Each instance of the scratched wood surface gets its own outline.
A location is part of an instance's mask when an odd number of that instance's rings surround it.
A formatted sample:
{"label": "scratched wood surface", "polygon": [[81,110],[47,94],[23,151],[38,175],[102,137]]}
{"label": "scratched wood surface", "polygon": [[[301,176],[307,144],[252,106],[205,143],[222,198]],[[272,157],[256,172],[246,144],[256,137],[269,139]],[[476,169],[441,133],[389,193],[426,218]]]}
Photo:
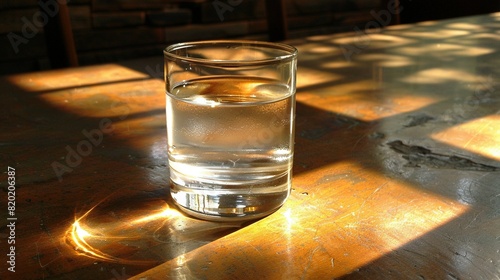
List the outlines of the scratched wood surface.
{"label": "scratched wood surface", "polygon": [[[186,217],[175,208],[169,199],[161,57],[120,63],[1,77],[0,149],[2,200],[1,279],[197,279],[500,279],[500,67],[500,14],[482,16],[399,26],[369,32],[311,37],[288,42],[299,48],[295,157],[293,187],[289,200],[276,212],[260,220],[244,224],[211,223]],[[10,216],[7,210],[7,166],[16,169],[15,214]],[[6,242],[12,233],[4,224],[9,217],[15,217],[15,272],[9,271],[6,256],[10,249]]]}

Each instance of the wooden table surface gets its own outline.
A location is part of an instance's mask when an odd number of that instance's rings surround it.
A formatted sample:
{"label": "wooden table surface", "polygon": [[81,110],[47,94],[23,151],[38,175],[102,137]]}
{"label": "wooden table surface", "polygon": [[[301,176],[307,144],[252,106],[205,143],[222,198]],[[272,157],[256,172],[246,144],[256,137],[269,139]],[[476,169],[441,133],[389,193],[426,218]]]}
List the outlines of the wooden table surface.
{"label": "wooden table surface", "polygon": [[164,105],[165,99],[162,78],[162,56],[129,62],[14,75],[1,78],[0,126],[1,248],[0,279],[249,279],[500,279],[500,13],[481,16],[371,30],[360,29],[352,33],[310,37],[288,42],[299,48],[295,157],[293,187],[290,198],[278,211],[260,220],[244,224],[206,222],[186,217],[175,208],[169,199]]}

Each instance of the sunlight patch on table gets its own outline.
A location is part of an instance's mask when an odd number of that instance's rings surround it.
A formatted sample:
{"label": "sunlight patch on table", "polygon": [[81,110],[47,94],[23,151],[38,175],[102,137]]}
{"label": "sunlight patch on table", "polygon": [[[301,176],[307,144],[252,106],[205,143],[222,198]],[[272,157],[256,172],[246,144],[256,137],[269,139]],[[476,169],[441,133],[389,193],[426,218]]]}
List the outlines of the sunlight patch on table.
{"label": "sunlight patch on table", "polygon": [[412,58],[410,57],[400,55],[384,54],[367,53],[365,54],[361,54],[358,56],[358,60],[366,62],[374,62],[377,66],[382,67],[387,67],[391,68],[394,67],[398,67],[409,66],[415,64]]}
{"label": "sunlight patch on table", "polygon": [[450,38],[460,36],[464,36],[470,34],[470,32],[465,30],[445,29],[437,30],[432,30],[422,29],[422,31],[401,31],[400,35],[403,36],[418,38],[423,39],[439,39]]}
{"label": "sunlight patch on table", "polygon": [[481,31],[485,29],[485,27],[481,25],[471,23],[463,22],[456,22],[445,25],[449,28],[456,29],[468,30],[472,30],[475,32]]}
{"label": "sunlight patch on table", "polygon": [[483,76],[472,74],[466,71],[454,69],[446,68],[432,68],[430,69],[426,69],[413,74],[401,79],[401,81],[409,83],[420,84],[436,84],[448,82],[456,82],[474,84],[479,84],[479,80],[484,80]]}
{"label": "sunlight patch on table", "polygon": [[[307,191],[309,197],[334,197],[335,199],[318,204],[314,198],[314,209],[309,208],[305,200],[299,201],[293,199],[289,206],[294,209],[292,219],[302,226],[302,231],[295,232],[295,236],[301,236],[291,243],[304,242],[311,236],[321,236],[321,240],[316,240],[319,244],[323,244],[330,256],[335,256],[335,277],[341,276],[374,261],[414,240],[459,217],[468,211],[469,207],[453,199],[426,190],[425,186],[421,187],[415,184],[395,179],[390,179],[377,172],[368,170],[359,163],[339,162],[297,175],[312,178],[318,178],[316,183],[311,182],[311,189],[306,185],[300,186],[300,191]],[[308,226],[314,226],[317,231],[307,231]],[[321,271],[311,272],[311,276],[321,275]]]}
{"label": "sunlight patch on table", "polygon": [[431,137],[437,141],[451,145],[458,148],[496,160],[500,160],[500,110],[499,113],[470,121],[462,124],[456,125],[445,130],[432,134]]}
{"label": "sunlight patch on table", "polygon": [[479,40],[487,40],[496,41],[500,41],[500,33],[496,34],[488,33],[478,33],[471,36],[469,36],[467,42],[474,43],[475,43]]}
{"label": "sunlight patch on table", "polygon": [[[417,45],[415,46],[401,47],[395,52],[405,55],[420,56],[435,57],[441,59],[450,59],[456,57],[476,57],[493,53],[497,50],[491,48],[477,47],[460,44],[442,44],[438,43],[438,44]],[[467,42],[468,38],[462,38],[462,43]]]}
{"label": "sunlight patch on table", "polygon": [[371,31],[366,32],[362,30],[360,30],[353,35],[355,36],[347,36],[331,39],[330,38],[330,42],[341,47],[355,48],[361,52],[371,49],[376,48],[387,48],[399,46],[414,43],[415,40],[404,37],[397,35],[381,33],[370,33]]}
{"label": "sunlight patch on table", "polygon": [[321,68],[326,69],[337,69],[355,67],[359,67],[359,63],[354,62],[345,60],[334,60],[332,61],[325,61],[320,64]]}
{"label": "sunlight patch on table", "polygon": [[315,86],[313,87],[320,87],[324,84],[329,83],[340,80],[343,76],[336,74],[325,72],[326,71],[313,70],[304,65],[300,65],[297,74],[297,89],[298,93],[303,87]]}
{"label": "sunlight patch on table", "polygon": [[149,75],[115,64],[105,64],[102,65],[60,69],[40,72],[33,72],[13,75],[9,76],[8,80],[21,89],[32,92],[42,92],[50,90],[66,89],[82,87],[92,85],[106,84],[119,82],[149,78]]}
{"label": "sunlight patch on table", "polygon": [[341,55],[342,53],[340,49],[337,46],[326,43],[318,42],[316,43],[308,43],[302,44],[298,46],[297,47],[301,56],[306,55],[312,54],[316,58],[320,55]]}
{"label": "sunlight patch on table", "polygon": [[59,109],[75,115],[87,117],[98,117],[102,118],[106,117],[111,118],[116,117],[121,119],[130,118],[130,115],[145,113],[156,110],[164,110],[165,105],[164,83],[159,80],[141,80],[139,81],[127,82],[90,86],[85,86],[77,88],[51,91],[40,94],[39,98]]}
{"label": "sunlight patch on table", "polygon": [[420,109],[440,101],[438,98],[415,94],[415,92],[408,92],[404,95],[405,89],[382,90],[378,82],[370,80],[366,80],[349,83],[341,83],[337,85],[323,87],[316,90],[304,91],[297,94],[297,101],[322,110],[333,112],[364,121],[372,121]]}

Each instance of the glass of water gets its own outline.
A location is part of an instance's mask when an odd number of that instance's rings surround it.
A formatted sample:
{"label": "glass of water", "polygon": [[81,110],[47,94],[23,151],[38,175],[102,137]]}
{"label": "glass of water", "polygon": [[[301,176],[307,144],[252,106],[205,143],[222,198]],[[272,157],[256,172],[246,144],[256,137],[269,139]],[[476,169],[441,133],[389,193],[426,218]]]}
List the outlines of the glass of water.
{"label": "glass of water", "polygon": [[264,42],[223,40],[180,43],[165,48],[166,111],[169,167],[171,184],[170,193],[176,204],[185,212],[201,219],[221,221],[235,221],[259,218],[274,212],[283,204],[289,195],[291,188],[294,140],[295,101],[297,50],[293,47],[285,44]]}

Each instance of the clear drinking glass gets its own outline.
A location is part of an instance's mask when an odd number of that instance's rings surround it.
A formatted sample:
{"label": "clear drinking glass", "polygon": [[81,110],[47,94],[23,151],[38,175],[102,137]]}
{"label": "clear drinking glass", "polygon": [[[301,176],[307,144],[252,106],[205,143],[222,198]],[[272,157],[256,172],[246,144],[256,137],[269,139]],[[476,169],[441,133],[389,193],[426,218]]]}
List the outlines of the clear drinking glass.
{"label": "clear drinking glass", "polygon": [[167,47],[164,52],[165,61],[166,109],[169,166],[172,198],[183,211],[198,218],[223,221],[234,221],[258,218],[269,214],[278,209],[286,200],[291,189],[293,155],[297,50],[291,46],[279,43],[221,40],[180,43]]}

